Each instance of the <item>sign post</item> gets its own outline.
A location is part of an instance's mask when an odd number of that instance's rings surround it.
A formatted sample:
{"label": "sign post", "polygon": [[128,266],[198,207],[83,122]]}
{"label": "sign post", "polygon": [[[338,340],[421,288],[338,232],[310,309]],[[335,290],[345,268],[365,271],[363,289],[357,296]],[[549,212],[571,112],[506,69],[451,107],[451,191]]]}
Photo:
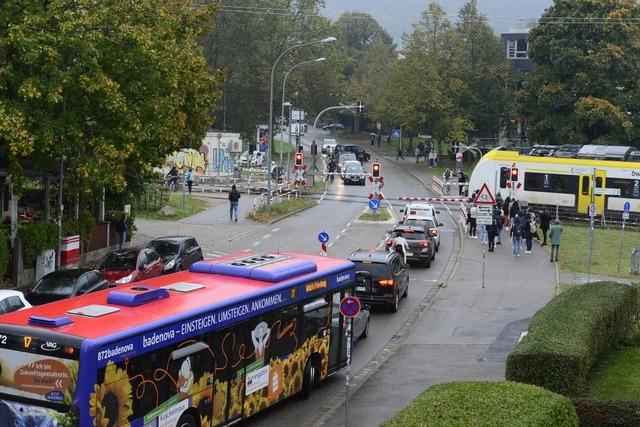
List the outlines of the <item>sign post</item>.
{"label": "sign post", "polygon": [[593,249],[594,231],[595,215],[596,217],[597,207],[595,202],[596,180],[596,170],[594,167],[591,182],[591,202],[589,206],[590,226],[589,246],[588,267],[588,276],[587,283],[590,283]]}
{"label": "sign post", "polygon": [[345,331],[345,335],[347,339],[347,369],[345,387],[346,387],[345,406],[345,426],[348,427],[349,401],[350,371],[351,363],[351,347],[352,343],[351,334],[353,319],[360,312],[361,308],[360,300],[356,297],[348,296],[341,300],[340,305],[340,313],[347,319],[347,327]]}
{"label": "sign post", "polygon": [[372,211],[372,214],[375,221],[375,219],[377,215],[377,210],[378,210],[380,206],[380,202],[379,199],[375,198],[371,200],[370,200],[368,204],[369,209],[373,210]]}
{"label": "sign post", "polygon": [[[473,203],[476,207],[477,211],[477,224],[485,228],[485,234],[487,225],[492,225],[493,221],[493,211],[496,201],[487,184],[484,182]],[[485,289],[485,281],[486,253],[483,245],[482,258],[482,288]]]}
{"label": "sign post", "polygon": [[321,249],[323,252],[322,256],[327,256],[327,252],[328,248],[327,247],[327,243],[329,242],[330,238],[329,234],[325,231],[323,231],[318,234],[318,241],[319,241],[321,245]]}
{"label": "sign post", "polygon": [[620,271],[620,267],[622,255],[623,246],[624,242],[624,233],[626,222],[629,218],[630,206],[630,202],[625,202],[624,207],[624,209],[622,217],[622,225],[620,242],[617,268],[617,272],[619,275]]}

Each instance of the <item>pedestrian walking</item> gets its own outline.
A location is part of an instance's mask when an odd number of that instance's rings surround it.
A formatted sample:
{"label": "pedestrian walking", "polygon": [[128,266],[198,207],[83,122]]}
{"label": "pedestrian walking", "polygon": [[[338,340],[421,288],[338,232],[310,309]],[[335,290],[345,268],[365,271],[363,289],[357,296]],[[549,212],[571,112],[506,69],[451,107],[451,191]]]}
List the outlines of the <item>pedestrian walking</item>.
{"label": "pedestrian walking", "polygon": [[376,134],[373,134],[372,132],[371,137],[371,141],[370,139],[371,144],[370,144],[372,147],[375,143],[376,139]]}
{"label": "pedestrian walking", "polygon": [[468,221],[469,219],[469,232],[470,238],[474,239],[478,237],[476,236],[477,228],[477,207],[473,204],[469,210]]}
{"label": "pedestrian walking", "polygon": [[382,137],[380,133],[378,133],[376,137],[377,141],[378,148],[380,148],[381,142]]}
{"label": "pedestrian walking", "polygon": [[523,234],[524,234],[522,222],[520,216],[515,216],[511,222],[510,235],[512,239],[513,247],[513,256],[519,257],[521,249]]}
{"label": "pedestrian walking", "polygon": [[435,167],[435,151],[433,150],[431,150],[428,155],[429,167],[431,168]]}
{"label": "pedestrian walking", "polygon": [[451,183],[453,175],[452,171],[448,168],[447,168],[443,174],[443,193],[446,195],[451,195]]}
{"label": "pedestrian walking", "polygon": [[521,210],[520,206],[519,201],[514,198],[513,198],[510,204],[509,209],[509,217],[512,219],[516,217],[520,211]]}
{"label": "pedestrian walking", "polygon": [[542,247],[547,245],[547,234],[550,228],[551,216],[548,210],[544,209],[540,214],[540,228],[542,232],[542,236],[543,240],[541,244],[541,248]]}
{"label": "pedestrian walking", "polygon": [[230,209],[230,220],[233,221],[234,219],[234,213],[235,215],[235,222],[239,221],[238,220],[238,216],[239,200],[241,196],[237,189],[235,183],[231,188],[231,192],[229,193]]}
{"label": "pedestrian walking", "polygon": [[421,152],[419,147],[416,147],[415,151],[416,163],[419,163],[420,154]]}
{"label": "pedestrian walking", "polygon": [[502,210],[498,207],[496,206],[494,209],[493,216],[497,221],[497,225],[495,229],[497,240],[496,244],[500,245],[501,244],[503,228],[504,226],[504,218]]}
{"label": "pedestrian walking", "polygon": [[192,168],[189,168],[189,170],[186,175],[185,179],[186,179],[188,189],[188,193],[191,194],[192,192],[192,187],[194,179],[194,175],[193,170]]}
{"label": "pedestrian walking", "polygon": [[119,247],[120,249],[124,248],[124,247],[126,240],[127,227],[126,220],[126,214],[122,213],[122,214],[116,222],[115,225],[115,229],[119,234]]}
{"label": "pedestrian walking", "polygon": [[499,218],[495,213],[492,217],[492,223],[486,227],[488,236],[488,251],[493,253],[495,246],[495,242],[498,232],[498,230],[502,228]]}
{"label": "pedestrian walking", "polygon": [[524,221],[523,220],[524,228],[524,236],[526,244],[526,248],[525,253],[528,254],[532,253],[533,238],[535,237],[536,228],[533,216],[528,211],[523,215]]}
{"label": "pedestrian walking", "polygon": [[400,147],[398,147],[396,159],[396,161],[400,158],[402,158],[404,161],[403,151],[402,153],[402,148]]}
{"label": "pedestrian walking", "polygon": [[459,196],[464,196],[465,194],[465,185],[467,181],[467,178],[463,171],[459,171],[458,174],[458,182]]}
{"label": "pedestrian walking", "polygon": [[559,261],[559,249],[563,228],[560,223],[559,219],[555,219],[553,225],[552,224],[549,231],[549,235],[551,242],[552,247],[550,261],[554,263],[554,252],[555,254],[555,262]]}

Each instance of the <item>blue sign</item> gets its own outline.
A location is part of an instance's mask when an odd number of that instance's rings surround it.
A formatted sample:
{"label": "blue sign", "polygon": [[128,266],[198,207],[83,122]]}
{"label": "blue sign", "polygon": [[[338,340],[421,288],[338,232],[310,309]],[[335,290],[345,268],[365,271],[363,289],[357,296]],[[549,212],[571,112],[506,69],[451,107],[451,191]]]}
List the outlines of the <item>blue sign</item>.
{"label": "blue sign", "polygon": [[380,206],[380,202],[379,200],[374,198],[375,199],[370,200],[368,204],[369,208],[374,211],[376,211]]}
{"label": "blue sign", "polygon": [[392,137],[400,138],[402,134],[401,130],[399,129],[393,129],[392,133]]}
{"label": "blue sign", "polygon": [[624,209],[624,212],[629,212],[630,210],[630,202],[625,202],[623,209]]}
{"label": "blue sign", "polygon": [[318,237],[318,241],[322,244],[326,243],[329,241],[330,237],[327,232],[323,231],[324,232],[319,233]]}
{"label": "blue sign", "polygon": [[340,305],[340,313],[347,318],[351,318],[356,316],[360,311],[361,307],[359,299],[351,296],[347,296],[341,300]]}

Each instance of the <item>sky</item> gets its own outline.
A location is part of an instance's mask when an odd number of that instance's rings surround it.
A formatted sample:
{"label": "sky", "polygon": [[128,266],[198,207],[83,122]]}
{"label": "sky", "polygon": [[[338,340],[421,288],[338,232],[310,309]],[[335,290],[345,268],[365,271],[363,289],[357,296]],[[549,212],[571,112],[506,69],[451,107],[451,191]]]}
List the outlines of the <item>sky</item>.
{"label": "sky", "polygon": [[[411,32],[412,24],[419,20],[421,12],[425,10],[431,0],[325,0],[326,6],[322,13],[334,20],[346,11],[358,11],[368,13],[374,17],[394,38],[400,46],[402,34]],[[553,0],[478,0],[478,6],[481,13],[486,15],[497,34],[508,32],[511,29],[521,29],[527,27],[526,23],[536,19],[540,16],[544,9],[552,5]],[[455,21],[458,10],[468,0],[439,0],[440,4],[450,16],[451,20]]]}

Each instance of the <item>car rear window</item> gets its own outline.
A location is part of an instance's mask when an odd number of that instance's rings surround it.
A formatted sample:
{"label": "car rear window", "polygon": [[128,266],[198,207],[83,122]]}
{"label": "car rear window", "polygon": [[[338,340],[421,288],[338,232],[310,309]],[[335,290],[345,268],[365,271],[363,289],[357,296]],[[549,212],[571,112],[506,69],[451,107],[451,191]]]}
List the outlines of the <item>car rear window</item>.
{"label": "car rear window", "polygon": [[425,233],[421,231],[416,231],[412,232],[402,232],[402,237],[408,240],[422,240],[426,239]]}
{"label": "car rear window", "polygon": [[427,219],[407,219],[404,223],[405,225],[412,226],[416,226],[420,227],[425,226],[429,228],[435,228],[435,224],[433,220]]}
{"label": "car rear window", "polygon": [[388,264],[384,263],[365,261],[353,261],[355,268],[356,272],[361,271],[367,271],[371,275],[374,280],[381,278],[386,278],[391,277],[390,269]]}

